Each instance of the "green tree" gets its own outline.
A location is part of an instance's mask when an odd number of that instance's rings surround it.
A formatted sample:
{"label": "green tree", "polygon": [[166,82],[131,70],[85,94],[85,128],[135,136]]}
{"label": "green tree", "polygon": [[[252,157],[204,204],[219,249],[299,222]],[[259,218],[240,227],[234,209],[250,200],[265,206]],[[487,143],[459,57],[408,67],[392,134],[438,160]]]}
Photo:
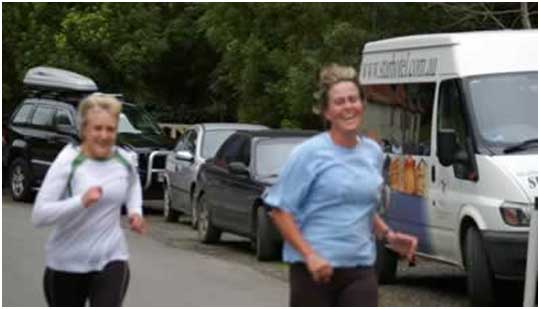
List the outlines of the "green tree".
{"label": "green tree", "polygon": [[317,72],[323,64],[335,62],[359,67],[363,45],[369,41],[410,34],[508,28],[537,28],[537,3],[240,3],[5,3],[2,8],[3,20],[3,106],[5,115],[24,97],[22,79],[29,68],[40,65],[54,66],[78,72],[95,80],[103,92],[123,92],[127,99],[145,107],[156,115],[160,121],[189,123],[203,121],[239,121],[260,123],[276,127],[321,128],[322,121],[311,111],[318,102],[314,95],[317,90]]}

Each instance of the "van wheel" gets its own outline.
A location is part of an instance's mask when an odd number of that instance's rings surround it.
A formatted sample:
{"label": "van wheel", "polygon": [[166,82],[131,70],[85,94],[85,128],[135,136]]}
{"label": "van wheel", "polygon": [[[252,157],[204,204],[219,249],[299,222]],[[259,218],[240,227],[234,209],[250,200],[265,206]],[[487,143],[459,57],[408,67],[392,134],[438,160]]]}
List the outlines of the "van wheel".
{"label": "van wheel", "polygon": [[164,184],[163,191],[164,189],[164,195],[163,214],[166,222],[177,222],[179,217],[179,213],[171,207],[171,194],[170,189],[168,184]]}
{"label": "van wheel", "polygon": [[495,279],[491,270],[487,256],[480,233],[475,227],[467,229],[466,242],[466,257],[467,275],[468,291],[470,300],[472,306],[488,306],[494,304],[495,299],[494,288]]}
{"label": "van wheel", "polygon": [[221,230],[217,228],[212,224],[211,219],[210,213],[205,195],[200,197],[198,206],[199,212],[198,210],[197,227],[199,240],[203,243],[214,243],[219,241],[221,236]]}
{"label": "van wheel", "polygon": [[387,248],[386,247],[383,241],[376,240],[377,249],[376,268],[378,276],[378,280],[380,284],[391,284],[395,282],[396,278],[398,259],[398,255],[393,251]]}
{"label": "van wheel", "polygon": [[10,167],[10,187],[12,196],[15,201],[31,202],[33,197],[30,185],[32,181],[31,176],[30,168],[28,162],[22,158],[18,158],[13,161]]}
{"label": "van wheel", "polygon": [[263,207],[257,207],[257,212],[256,241],[256,254],[257,260],[262,261],[266,261],[279,260],[281,251],[280,253],[281,246],[277,243],[272,241],[270,233],[272,225]]}

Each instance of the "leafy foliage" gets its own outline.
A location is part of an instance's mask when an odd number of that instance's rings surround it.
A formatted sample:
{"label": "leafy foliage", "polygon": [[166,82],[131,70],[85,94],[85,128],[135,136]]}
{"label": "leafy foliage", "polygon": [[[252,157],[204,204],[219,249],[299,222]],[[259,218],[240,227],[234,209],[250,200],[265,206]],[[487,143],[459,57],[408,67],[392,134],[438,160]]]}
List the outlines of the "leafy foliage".
{"label": "leafy foliage", "polygon": [[[457,4],[433,3],[211,3],[205,4],[183,3],[6,3],[2,6],[3,22],[3,109],[10,111],[24,96],[21,80],[30,67],[45,65],[68,69],[92,77],[104,92],[124,93],[128,99],[144,106],[164,122],[237,121],[260,123],[275,127],[320,128],[322,122],[311,110],[317,102],[313,95],[317,88],[317,72],[323,64],[334,62],[358,66],[363,45],[367,41],[408,34],[522,27],[523,13],[519,3],[461,3]],[[537,28],[537,3],[526,5],[533,27]]]}

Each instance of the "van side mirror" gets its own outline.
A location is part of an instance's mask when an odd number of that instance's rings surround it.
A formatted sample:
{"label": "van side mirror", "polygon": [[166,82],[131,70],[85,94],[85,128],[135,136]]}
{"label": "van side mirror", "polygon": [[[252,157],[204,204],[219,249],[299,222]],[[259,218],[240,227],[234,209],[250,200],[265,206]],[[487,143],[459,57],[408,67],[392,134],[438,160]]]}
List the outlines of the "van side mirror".
{"label": "van side mirror", "polygon": [[228,168],[231,173],[238,175],[244,175],[249,176],[249,168],[242,162],[232,162],[228,164]]}
{"label": "van side mirror", "polygon": [[457,146],[456,143],[456,133],[454,129],[440,129],[437,133],[437,156],[442,165],[446,167],[452,165],[455,160],[455,154]]}

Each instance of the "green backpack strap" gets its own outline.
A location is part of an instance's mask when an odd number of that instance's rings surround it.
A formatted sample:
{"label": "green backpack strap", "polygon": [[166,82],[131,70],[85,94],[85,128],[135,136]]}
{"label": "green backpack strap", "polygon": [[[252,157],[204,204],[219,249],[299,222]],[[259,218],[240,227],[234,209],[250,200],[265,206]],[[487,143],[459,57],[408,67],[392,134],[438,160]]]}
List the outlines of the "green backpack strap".
{"label": "green backpack strap", "polygon": [[133,179],[134,174],[134,170],[128,160],[119,153],[119,152],[117,148],[115,152],[113,158],[119,162],[127,169],[129,176],[129,185],[131,186]]}
{"label": "green backpack strap", "polygon": [[71,165],[71,169],[70,173],[68,177],[67,188],[67,192],[69,197],[73,196],[73,191],[71,185],[71,181],[72,181],[75,170],[85,161],[86,157],[82,152],[79,152],[78,154],[72,162]]}

